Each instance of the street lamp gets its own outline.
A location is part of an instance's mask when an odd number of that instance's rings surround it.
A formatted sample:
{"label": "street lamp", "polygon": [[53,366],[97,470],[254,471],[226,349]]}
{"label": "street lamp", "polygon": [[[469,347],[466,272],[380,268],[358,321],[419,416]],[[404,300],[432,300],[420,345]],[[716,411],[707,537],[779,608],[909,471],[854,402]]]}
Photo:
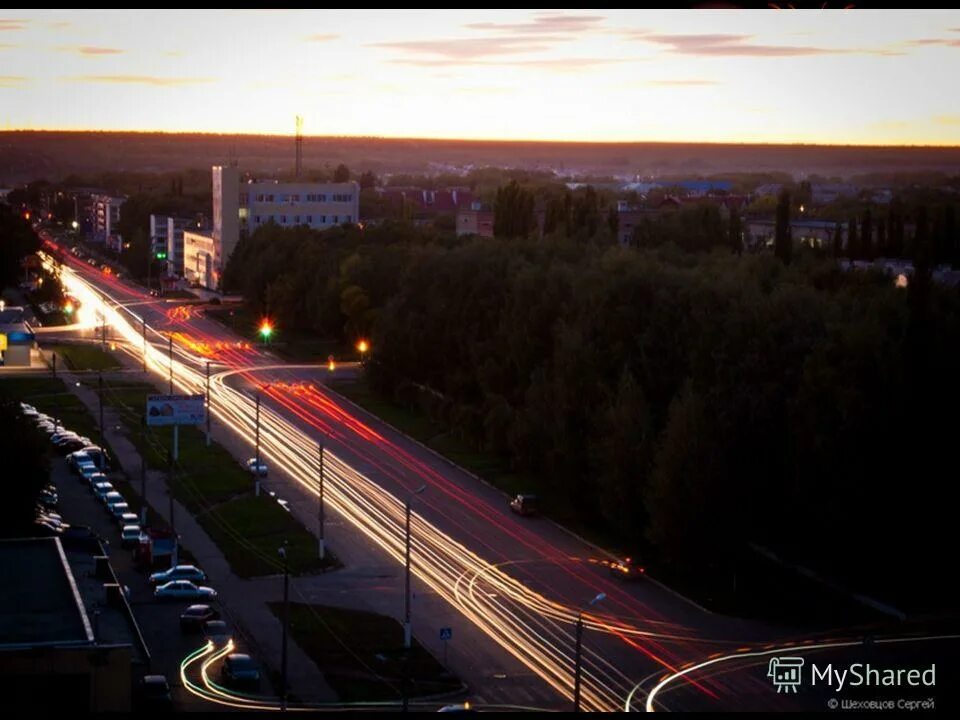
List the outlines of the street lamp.
{"label": "street lamp", "polygon": [[360,354],[361,365],[365,365],[365,363],[370,347],[369,343],[365,339],[361,339],[356,346],[357,349]]}
{"label": "street lamp", "polygon": [[282,642],[281,673],[281,711],[287,711],[287,683],[288,671],[287,644],[289,620],[289,573],[287,555],[287,541],[285,540],[282,546],[278,549],[278,553],[283,562],[284,582],[284,600]]}
{"label": "street lamp", "polygon": [[[581,678],[582,656],[583,614],[583,608],[579,608],[575,628],[575,651],[574,674],[574,712],[581,712]],[[592,607],[606,598],[605,593],[599,593],[588,603],[588,607]]]}
{"label": "street lamp", "polygon": [[413,497],[420,494],[426,489],[426,485],[422,485],[409,494],[405,502],[405,603],[404,626],[404,648],[409,650],[412,644],[411,611],[411,505]]}
{"label": "street lamp", "polygon": [[272,323],[268,319],[264,319],[261,323],[259,329],[259,333],[264,343],[268,343],[274,329]]}

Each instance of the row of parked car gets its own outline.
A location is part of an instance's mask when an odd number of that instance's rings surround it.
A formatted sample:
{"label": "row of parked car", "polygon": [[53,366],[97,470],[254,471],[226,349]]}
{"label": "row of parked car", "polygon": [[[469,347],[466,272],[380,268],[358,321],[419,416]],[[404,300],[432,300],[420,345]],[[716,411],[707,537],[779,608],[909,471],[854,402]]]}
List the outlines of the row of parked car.
{"label": "row of parked car", "polygon": [[[39,429],[47,433],[53,446],[65,455],[68,467],[101,503],[120,528],[122,547],[134,548],[146,538],[137,516],[109,478],[113,466],[108,453],[89,439],[65,428],[56,420],[26,403],[21,403],[21,411],[34,422]],[[204,584],[207,580],[207,574],[194,565],[181,564],[151,574],[148,579],[154,587],[154,597],[160,600],[215,601],[218,592]],[[43,488],[38,499],[37,522],[47,534],[59,536],[65,545],[77,544],[93,553],[102,552],[102,540],[88,528],[68,525],[57,512],[59,498],[56,486],[51,484]],[[231,640],[229,628],[211,604],[192,604],[180,616],[180,628],[183,633],[203,632],[204,637],[220,645]],[[260,670],[248,654],[232,653],[225,660],[221,668],[221,680],[224,684],[249,690],[260,688]],[[146,676],[141,683],[142,693],[153,698],[152,707],[170,702],[169,686],[164,676]]]}

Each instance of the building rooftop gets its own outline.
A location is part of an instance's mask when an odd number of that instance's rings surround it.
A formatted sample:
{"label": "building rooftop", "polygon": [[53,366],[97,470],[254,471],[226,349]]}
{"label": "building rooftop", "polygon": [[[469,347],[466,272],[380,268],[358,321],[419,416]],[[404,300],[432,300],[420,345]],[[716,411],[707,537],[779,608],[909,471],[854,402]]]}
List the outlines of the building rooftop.
{"label": "building rooftop", "polygon": [[57,538],[0,539],[0,564],[4,569],[4,581],[0,587],[0,647],[79,644],[93,643],[93,630],[67,559]]}

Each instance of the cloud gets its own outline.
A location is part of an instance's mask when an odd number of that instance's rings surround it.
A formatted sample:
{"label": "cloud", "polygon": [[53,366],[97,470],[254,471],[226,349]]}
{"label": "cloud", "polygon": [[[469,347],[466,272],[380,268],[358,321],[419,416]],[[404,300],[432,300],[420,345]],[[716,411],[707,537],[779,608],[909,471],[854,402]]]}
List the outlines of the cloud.
{"label": "cloud", "polygon": [[335,33],[321,33],[319,34],[313,34],[305,37],[305,40],[309,42],[329,42],[340,38],[341,36]]}
{"label": "cloud", "polygon": [[0,18],[0,31],[16,31],[25,29],[29,21],[21,19]]}
{"label": "cloud", "polygon": [[599,66],[627,62],[623,59],[597,58],[560,58],[554,59],[520,60],[474,60],[420,59],[396,59],[389,61],[394,64],[407,65],[422,67],[440,67],[473,66],[523,68],[532,68],[561,73],[579,72]]}
{"label": "cloud", "polygon": [[133,75],[85,75],[64,78],[71,82],[103,83],[110,84],[134,84],[164,87],[181,86],[210,83],[215,81],[211,78],[179,78]]}
{"label": "cloud", "polygon": [[0,43],[0,50],[3,50],[12,49],[20,46],[15,44],[5,43]]}
{"label": "cloud", "polygon": [[485,22],[471,23],[464,26],[469,29],[510,33],[514,33],[522,35],[534,34],[579,33],[588,32],[597,28],[598,24],[604,21],[606,17],[595,15],[569,15],[547,14],[534,17],[531,22],[519,23],[501,23]]}
{"label": "cloud", "polygon": [[47,27],[58,30],[68,28],[73,26],[73,23],[69,21],[55,21],[46,23]]}
{"label": "cloud", "polygon": [[0,88],[11,88],[20,86],[26,82],[27,78],[22,76],[0,75]]}
{"label": "cloud", "polygon": [[91,56],[112,55],[123,54],[125,51],[121,49],[107,47],[89,46],[61,46],[56,49],[63,52],[71,52],[86,56]]}
{"label": "cloud", "polygon": [[706,79],[663,79],[659,80],[652,80],[646,81],[642,84],[650,86],[673,87],[711,86],[720,84],[719,81]]}
{"label": "cloud", "polygon": [[376,43],[371,46],[397,50],[414,55],[425,55],[456,60],[472,60],[478,58],[500,55],[540,52],[549,49],[552,44],[569,39],[556,36],[518,37],[510,36],[498,36],[500,37],[410,41]]}
{"label": "cloud", "polygon": [[847,53],[852,51],[839,49],[831,49],[809,46],[797,46],[756,44],[749,42],[753,36],[742,34],[653,34],[640,31],[635,31],[628,34],[633,38],[646,42],[669,46],[669,51],[680,54],[715,56],[749,56],[782,57]]}
{"label": "cloud", "polygon": [[946,38],[922,38],[914,40],[905,41],[906,45],[918,47],[923,46],[937,46],[960,47],[960,39]]}
{"label": "cloud", "polygon": [[953,126],[960,125],[960,115],[954,114],[949,114],[945,115],[940,115],[935,117],[934,119],[937,124],[944,125]]}

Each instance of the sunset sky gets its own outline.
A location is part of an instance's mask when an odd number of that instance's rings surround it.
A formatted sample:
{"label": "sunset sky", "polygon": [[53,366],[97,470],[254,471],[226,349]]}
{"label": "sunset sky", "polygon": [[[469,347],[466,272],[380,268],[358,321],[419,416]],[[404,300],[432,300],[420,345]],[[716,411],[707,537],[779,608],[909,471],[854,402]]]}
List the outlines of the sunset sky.
{"label": "sunset sky", "polygon": [[681,141],[960,145],[960,11],[834,10],[536,11],[0,11],[0,129],[149,130],[293,134],[295,114],[303,116],[306,135],[601,141]]}

